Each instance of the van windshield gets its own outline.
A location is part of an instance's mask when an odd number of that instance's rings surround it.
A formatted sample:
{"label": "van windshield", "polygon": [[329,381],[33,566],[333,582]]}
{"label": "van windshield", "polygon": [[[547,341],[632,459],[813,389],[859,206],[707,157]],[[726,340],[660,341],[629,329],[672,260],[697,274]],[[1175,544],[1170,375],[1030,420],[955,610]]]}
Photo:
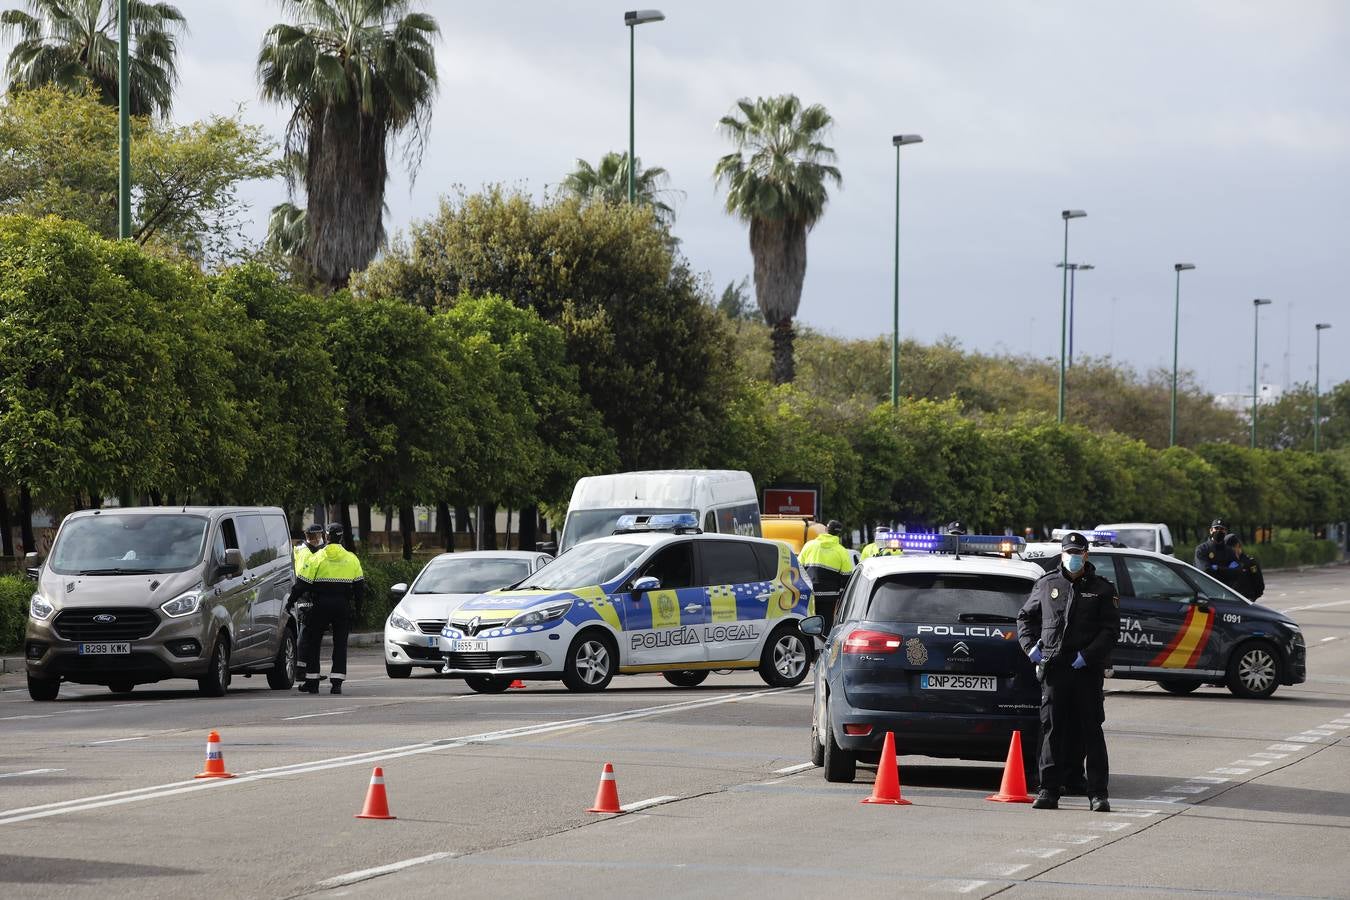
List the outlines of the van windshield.
{"label": "van windshield", "polygon": [[204,517],[185,514],[144,514],[122,515],[107,513],[72,519],[61,529],[48,564],[53,572],[70,575],[115,575],[177,572],[192,568],[202,557],[208,522]]}
{"label": "van windshield", "polygon": [[578,547],[547,564],[527,579],[521,589],[567,590],[607,583],[618,577],[647,549],[647,545],[615,541],[607,541]]}
{"label": "van windshield", "polygon": [[616,527],[619,517],[625,515],[652,515],[678,513],[695,513],[696,511],[686,508],[625,508],[621,509],[594,509],[576,510],[569,513],[565,521],[563,538],[559,548],[560,553],[588,540],[612,535]]}
{"label": "van windshield", "polygon": [[1152,551],[1156,550],[1155,530],[1150,529],[1116,529],[1116,542],[1130,548]]}

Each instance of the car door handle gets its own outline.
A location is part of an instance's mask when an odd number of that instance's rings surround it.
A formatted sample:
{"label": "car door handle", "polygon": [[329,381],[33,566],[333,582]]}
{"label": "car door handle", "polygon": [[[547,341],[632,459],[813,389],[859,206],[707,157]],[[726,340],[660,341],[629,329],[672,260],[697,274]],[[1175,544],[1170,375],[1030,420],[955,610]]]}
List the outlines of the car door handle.
{"label": "car door handle", "polygon": [[682,611],[689,613],[693,613],[703,609],[704,607],[701,605],[695,604],[691,604],[684,607]]}
{"label": "car door handle", "polygon": [[772,596],[771,592],[766,591],[755,595],[755,599],[760,600],[767,599]]}

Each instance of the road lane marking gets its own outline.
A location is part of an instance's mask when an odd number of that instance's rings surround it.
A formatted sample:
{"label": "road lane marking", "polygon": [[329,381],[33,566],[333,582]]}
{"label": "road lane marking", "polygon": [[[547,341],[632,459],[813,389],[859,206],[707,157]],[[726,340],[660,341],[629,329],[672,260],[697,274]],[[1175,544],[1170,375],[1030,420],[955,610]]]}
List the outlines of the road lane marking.
{"label": "road lane marking", "polygon": [[1230,779],[1221,777],[1209,776],[1194,776],[1187,779],[1186,781],[1211,785],[1215,785],[1227,783]]}
{"label": "road lane marking", "polygon": [[1324,643],[1334,641],[1338,639],[1338,636],[1331,636],[1320,639],[1320,642]]}
{"label": "road lane marking", "polygon": [[1343,600],[1316,604],[1312,604],[1290,607],[1280,611],[1286,613],[1308,610],[1328,608],[1350,604],[1350,600]]}
{"label": "road lane marking", "polygon": [[233,779],[203,782],[195,781],[180,781],[34,806],[0,811],[0,825],[207,790],[220,789],[261,780],[286,777],[346,767],[381,763],[394,759],[597,725],[609,724],[700,709],[758,698],[810,689],[810,685],[793,688],[772,688],[717,697],[683,701],[619,712],[602,714],[387,748],[379,750],[245,772]]}
{"label": "road lane marking", "polygon": [[1065,843],[1075,845],[1082,845],[1100,839],[1100,835],[1083,835],[1055,834],[1050,837],[1049,840],[1061,843]]}
{"label": "road lane marking", "polygon": [[1305,734],[1320,737],[1325,737],[1332,736],[1334,732],[1325,730],[1315,729],[1309,729],[1303,733]]}
{"label": "road lane marking", "polygon": [[1048,859],[1056,855],[1066,852],[1064,848],[1019,848],[1013,852],[1021,854],[1034,856],[1041,859]]}
{"label": "road lane marking", "polygon": [[118,739],[111,739],[89,742],[91,746],[94,745],[100,745],[145,740],[149,736],[137,736]]}
{"label": "road lane marking", "polygon": [[0,773],[0,778],[8,778],[32,775],[46,774],[67,771],[63,768],[41,768],[37,769],[6,773]]}
{"label": "road lane marking", "polygon": [[1249,755],[1254,759],[1258,759],[1277,760],[1287,758],[1289,754],[1287,753],[1257,752]]}
{"label": "road lane marking", "polygon": [[[1001,877],[1010,877],[1027,868],[1032,864],[1015,864],[1002,867],[994,872],[995,875]],[[1120,823],[1122,827],[1125,827],[1125,823]]]}
{"label": "road lane marking", "polygon": [[1271,764],[1271,760],[1257,759],[1243,759],[1235,761],[1235,765],[1252,767],[1267,766]]}
{"label": "road lane marking", "polygon": [[1203,793],[1212,789],[1212,785],[1202,784],[1178,784],[1163,789],[1163,793],[1192,794],[1196,794]]}
{"label": "road lane marking", "polygon": [[10,721],[36,719],[41,719],[54,717],[56,713],[51,713],[49,714],[34,714],[0,717],[0,721]]}
{"label": "road lane marking", "polygon": [[807,762],[775,770],[772,774],[779,775],[788,775],[807,770],[814,767],[813,763]]}
{"label": "road lane marking", "polygon": [[319,717],[332,716],[346,714],[355,711],[355,707],[354,708],[342,709],[325,712],[315,713],[286,717],[281,720],[285,721],[291,721]]}
{"label": "road lane marking", "polygon": [[675,795],[665,795],[638,801],[633,803],[621,805],[620,809],[626,813],[634,812],[639,810],[681,799]]}
{"label": "road lane marking", "polygon": [[1087,823],[1087,827],[1096,828],[1114,832],[1130,827],[1129,823],[1125,822],[1096,821]]}
{"label": "road lane marking", "polygon": [[360,870],[331,878],[317,883],[316,887],[328,889],[342,887],[423,864],[449,858],[454,858],[458,854],[451,852],[440,852],[405,860],[381,866]]}
{"label": "road lane marking", "polygon": [[1300,752],[1306,750],[1306,746],[1301,744],[1281,743],[1275,743],[1268,746],[1266,749],[1271,750],[1295,752]]}
{"label": "road lane marking", "polygon": [[[974,880],[969,881],[960,881],[950,884],[950,888],[957,893],[963,894],[970,893],[978,889],[987,885],[988,881]],[[942,889],[938,884],[933,886]]]}
{"label": "road lane marking", "polygon": [[1293,735],[1283,739],[1288,742],[1296,742],[1304,744],[1315,743],[1320,739],[1314,736],[1312,737],[1304,735]]}
{"label": "road lane marking", "polygon": [[1251,768],[1228,766],[1226,767],[1216,767],[1208,771],[1218,774],[1233,775],[1242,775],[1250,773]]}

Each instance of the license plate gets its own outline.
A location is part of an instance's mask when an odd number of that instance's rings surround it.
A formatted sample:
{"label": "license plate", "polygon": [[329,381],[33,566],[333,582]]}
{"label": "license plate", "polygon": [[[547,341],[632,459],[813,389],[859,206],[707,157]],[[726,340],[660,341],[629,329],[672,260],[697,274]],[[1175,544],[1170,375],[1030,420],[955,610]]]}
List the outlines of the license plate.
{"label": "license plate", "polygon": [[451,652],[461,653],[474,652],[486,652],[488,648],[488,643],[484,640],[457,640],[452,642],[451,648]]}
{"label": "license plate", "polygon": [[438,636],[429,636],[427,639],[427,647],[434,649],[438,649],[440,640]]}
{"label": "license plate", "polygon": [[997,690],[997,676],[954,674],[934,674],[925,674],[920,677],[920,687],[924,689],[937,690],[980,691],[992,692]]}
{"label": "license plate", "polygon": [[131,651],[130,642],[98,642],[96,643],[80,643],[78,651],[79,655],[129,655]]}

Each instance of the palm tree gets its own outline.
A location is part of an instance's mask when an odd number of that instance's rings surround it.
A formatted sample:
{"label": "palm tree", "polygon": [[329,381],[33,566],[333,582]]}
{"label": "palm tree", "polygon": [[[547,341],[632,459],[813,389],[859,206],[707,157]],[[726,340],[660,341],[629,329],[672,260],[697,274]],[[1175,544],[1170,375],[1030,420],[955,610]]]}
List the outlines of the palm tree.
{"label": "palm tree", "polygon": [[306,228],[305,260],[320,282],[336,288],[345,285],[352,271],[364,269],[384,243],[384,194],[388,176],[388,143],[407,131],[407,163],[415,174],[424,143],[437,83],[434,42],[440,30],[433,16],[411,11],[412,0],[280,0],[294,22],[274,25],[265,35],[258,61],[258,75],[265,100],[294,105],[286,136],[286,150],[305,158]]}
{"label": "palm tree", "polygon": [[760,311],[773,330],[773,382],[780,384],[792,381],[794,374],[793,321],[799,307],[806,266],[806,235],[822,215],[828,199],[827,183],[842,184],[833,149],[820,142],[834,120],[820,104],[804,107],[794,94],[775,97],[737,100],[741,116],[727,115],[720,120],[721,128],[734,144],[735,151],[721,158],[713,171],[717,182],[728,184],[726,210],[748,222],[756,297]]}
{"label": "palm tree", "polygon": [[[609,152],[603,156],[598,166],[593,166],[585,160],[577,158],[575,170],[563,180],[562,189],[567,193],[583,199],[594,199],[616,205],[627,201],[628,153]],[[674,209],[660,198],[673,192],[666,188],[669,178],[667,171],[660,167],[643,168],[639,157],[635,178],[635,199],[638,204],[651,206],[656,219],[668,228],[674,222]]]}
{"label": "palm tree", "polygon": [[[27,11],[12,9],[0,13],[0,29],[15,41],[5,69],[9,89],[51,84],[78,91],[84,81],[93,82],[105,104],[118,105],[118,71],[117,0],[26,0]],[[176,81],[177,37],[186,31],[186,20],[180,11],[169,3],[131,0],[128,5],[129,22],[130,110],[133,115],[169,115]]]}

